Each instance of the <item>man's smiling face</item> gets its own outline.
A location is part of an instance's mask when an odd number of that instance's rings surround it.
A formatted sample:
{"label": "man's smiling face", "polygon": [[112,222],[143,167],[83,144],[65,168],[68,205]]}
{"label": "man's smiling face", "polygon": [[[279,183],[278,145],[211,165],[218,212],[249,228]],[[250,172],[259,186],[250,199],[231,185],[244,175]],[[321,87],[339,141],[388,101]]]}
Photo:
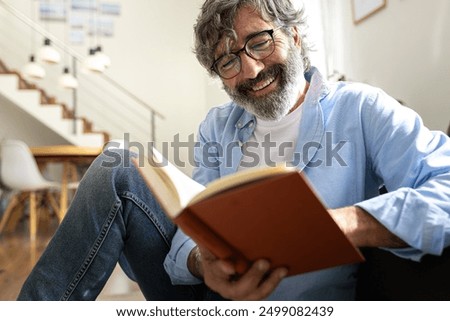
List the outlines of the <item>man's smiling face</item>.
{"label": "man's smiling face", "polygon": [[[305,84],[300,45],[300,39],[295,31],[293,36],[287,35],[279,28],[274,33],[275,49],[273,53],[264,59],[256,60],[250,57],[244,52],[240,52],[241,66],[241,71],[236,77],[229,79],[222,79],[225,90],[235,102],[257,117],[268,120],[278,120],[300,105]],[[277,29],[274,25],[263,20],[259,13],[250,7],[243,7],[238,11],[234,25],[237,36],[237,42],[233,44],[231,51],[240,50],[249,36],[265,30]],[[225,48],[224,39],[217,49],[217,58],[223,54],[220,48]]]}

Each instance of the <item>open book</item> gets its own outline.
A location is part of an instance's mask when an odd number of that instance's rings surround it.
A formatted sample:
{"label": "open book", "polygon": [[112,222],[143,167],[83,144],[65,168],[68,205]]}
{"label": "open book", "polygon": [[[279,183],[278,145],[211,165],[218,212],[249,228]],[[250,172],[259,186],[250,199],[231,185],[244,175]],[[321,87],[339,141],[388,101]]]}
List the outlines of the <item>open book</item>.
{"label": "open book", "polygon": [[293,275],[340,265],[361,262],[363,258],[358,249],[353,246],[336,224],[301,173],[290,167],[282,166],[250,169],[220,178],[205,186],[196,182],[162,157],[155,149],[151,158],[141,168],[136,160],[134,162],[152,192],[170,219],[199,245],[206,248],[218,257],[233,262],[239,274],[245,272],[255,260],[263,258],[269,260],[273,268],[283,266],[288,268],[288,274]]}

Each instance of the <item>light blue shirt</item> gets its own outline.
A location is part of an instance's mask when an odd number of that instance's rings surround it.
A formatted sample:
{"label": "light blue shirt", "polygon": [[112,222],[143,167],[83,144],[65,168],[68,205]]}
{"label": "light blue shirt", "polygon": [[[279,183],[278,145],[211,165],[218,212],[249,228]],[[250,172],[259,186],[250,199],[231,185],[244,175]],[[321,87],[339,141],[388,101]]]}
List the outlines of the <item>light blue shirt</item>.
{"label": "light blue shirt", "polygon": [[[445,134],[428,130],[414,111],[401,105],[394,99],[381,90],[364,84],[340,82],[332,84],[325,83],[320,73],[314,69],[304,77],[310,81],[310,87],[305,98],[294,162],[298,169],[304,172],[327,207],[336,208],[355,205],[363,208],[393,233],[405,241],[410,246],[402,249],[387,249],[399,256],[418,261],[425,254],[439,255],[445,247],[450,245],[450,140]],[[203,184],[235,172],[239,165],[242,155],[241,147],[250,137],[254,128],[255,117],[231,102],[211,110],[199,128],[198,138],[200,145],[195,154],[198,165],[193,174],[194,179]],[[347,265],[286,278],[268,299],[276,300],[345,300],[354,298],[357,265]],[[196,245],[179,230],[173,240],[171,249],[165,261],[165,268],[174,284],[195,284],[201,282],[189,273],[186,263],[190,251]],[[384,184],[390,192],[379,197],[378,188]]]}

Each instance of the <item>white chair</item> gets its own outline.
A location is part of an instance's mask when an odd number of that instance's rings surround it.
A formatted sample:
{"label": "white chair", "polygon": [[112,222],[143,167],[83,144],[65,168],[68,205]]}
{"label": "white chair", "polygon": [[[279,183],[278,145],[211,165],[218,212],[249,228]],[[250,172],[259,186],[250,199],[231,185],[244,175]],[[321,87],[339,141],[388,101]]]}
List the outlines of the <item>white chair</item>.
{"label": "white chair", "polygon": [[[10,193],[9,189],[2,183],[2,179],[0,174],[0,220],[2,216],[5,208],[6,208],[6,204],[8,200]],[[0,147],[0,168],[1,166],[1,145]]]}
{"label": "white chair", "polygon": [[60,190],[61,185],[56,182],[50,181],[44,178],[41,173],[35,159],[27,145],[24,142],[16,140],[6,140],[1,143],[1,159],[0,174],[3,185],[15,192],[3,214],[0,224],[0,234],[3,231],[15,207],[28,199],[29,200],[30,232],[30,240],[35,242],[37,231],[38,221],[37,206],[38,196],[44,195],[48,201],[52,209],[57,212],[59,207],[52,193]]}

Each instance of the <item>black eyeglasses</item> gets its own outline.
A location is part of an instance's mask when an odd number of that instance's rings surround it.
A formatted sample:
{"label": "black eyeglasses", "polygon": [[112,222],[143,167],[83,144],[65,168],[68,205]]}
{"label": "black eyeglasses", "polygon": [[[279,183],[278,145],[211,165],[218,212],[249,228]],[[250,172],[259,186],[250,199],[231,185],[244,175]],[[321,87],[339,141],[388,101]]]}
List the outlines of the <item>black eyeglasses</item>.
{"label": "black eyeglasses", "polygon": [[211,68],[213,70],[223,79],[230,79],[235,77],[240,73],[242,65],[240,54],[241,52],[245,52],[248,56],[256,60],[261,60],[266,58],[274,52],[275,46],[273,35],[274,31],[282,27],[277,27],[279,28],[262,31],[250,37],[242,48],[237,51],[225,54],[218,58],[213,64]]}

